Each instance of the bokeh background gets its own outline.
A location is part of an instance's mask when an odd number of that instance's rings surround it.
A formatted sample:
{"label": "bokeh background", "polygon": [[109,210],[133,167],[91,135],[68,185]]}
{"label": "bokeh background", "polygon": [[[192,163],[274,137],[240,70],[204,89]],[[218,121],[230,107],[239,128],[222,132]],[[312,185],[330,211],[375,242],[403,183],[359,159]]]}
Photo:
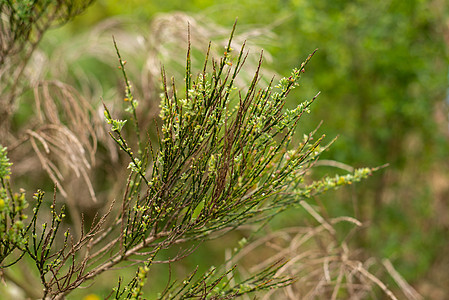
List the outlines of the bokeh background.
{"label": "bokeh background", "polygon": [[[338,139],[322,158],[325,162],[313,170],[317,176],[327,174],[337,162],[353,167],[389,165],[362,183],[320,196],[319,200],[329,216],[351,215],[365,224],[352,240],[356,247],[363,249],[371,256],[388,258],[403,277],[420,293],[431,300],[449,298],[449,165],[448,86],[449,3],[444,0],[377,1],[303,0],[238,0],[222,1],[200,0],[190,1],[98,0],[81,15],[63,26],[48,30],[31,61],[40,67],[40,78],[56,78],[73,86],[88,100],[97,105],[103,100],[111,106],[120,106],[122,88],[111,36],[115,36],[130,73],[131,80],[146,112],[145,118],[149,120],[158,114],[159,72],[161,64],[180,80],[185,56],[187,23],[191,24],[191,37],[198,65],[210,39],[218,45],[227,38],[236,19],[238,39],[247,39],[251,53],[249,61],[257,61],[260,51],[264,49],[264,79],[269,80],[271,75],[286,76],[312,52],[318,49],[307,69],[300,86],[290,95],[291,107],[321,91],[319,98],[301,124],[299,134],[313,130],[323,120],[319,132]],[[208,267],[217,258],[224,260],[226,244],[241,238],[232,236],[225,241],[215,241],[198,250],[183,266],[186,270],[197,265]],[[301,212],[291,211],[278,216],[274,221],[272,229],[303,224]],[[25,97],[15,117],[15,127],[20,128],[30,113]],[[96,197],[107,197],[110,183],[97,176],[92,182],[101,192]],[[117,159],[105,143],[98,162]],[[49,178],[33,180],[33,184],[51,185]],[[150,287],[165,284],[164,276],[159,276]],[[86,200],[86,204],[77,204],[81,211],[92,203]],[[97,172],[111,173],[114,165]]]}

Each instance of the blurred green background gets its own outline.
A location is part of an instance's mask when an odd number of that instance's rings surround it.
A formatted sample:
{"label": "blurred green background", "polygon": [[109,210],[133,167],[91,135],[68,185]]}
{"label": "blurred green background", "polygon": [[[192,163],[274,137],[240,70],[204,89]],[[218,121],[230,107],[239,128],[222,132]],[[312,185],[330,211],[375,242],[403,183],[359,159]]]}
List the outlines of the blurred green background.
{"label": "blurred green background", "polygon": [[[367,249],[370,255],[389,258],[401,274],[422,294],[434,299],[449,297],[449,204],[448,113],[446,100],[448,85],[449,4],[446,0],[426,1],[421,0],[353,1],[325,0],[239,0],[221,1],[199,0],[191,1],[99,0],[84,13],[63,27],[49,31],[40,45],[48,54],[65,41],[90,32],[99,24],[112,17],[129,18],[132,30],[138,32],[148,32],[150,22],[161,13],[185,12],[197,18],[213,22],[230,30],[238,16],[237,32],[260,28],[268,31],[271,35],[256,39],[256,44],[267,51],[269,57],[263,66],[285,77],[315,49],[319,49],[308,66],[301,85],[290,97],[293,106],[321,91],[321,95],[313,106],[312,113],[304,118],[299,131],[305,133],[315,128],[321,120],[325,121],[319,130],[330,138],[339,137],[322,159],[342,162],[355,167],[389,165],[364,182],[320,197],[330,216],[352,215],[367,224],[357,236],[357,246]],[[117,63],[113,55],[103,62],[82,57],[82,49],[80,59],[75,62],[87,74],[92,74],[103,87],[102,97],[108,98],[108,86],[116,85],[119,74],[111,75],[105,65]],[[301,220],[295,211],[277,217],[274,226],[299,225]],[[146,62],[138,53],[126,57],[131,68],[137,68]],[[209,250],[202,250],[187,263],[193,265],[205,257]],[[318,175],[329,172],[329,168],[317,167],[314,172]],[[211,252],[222,255],[216,244]]]}

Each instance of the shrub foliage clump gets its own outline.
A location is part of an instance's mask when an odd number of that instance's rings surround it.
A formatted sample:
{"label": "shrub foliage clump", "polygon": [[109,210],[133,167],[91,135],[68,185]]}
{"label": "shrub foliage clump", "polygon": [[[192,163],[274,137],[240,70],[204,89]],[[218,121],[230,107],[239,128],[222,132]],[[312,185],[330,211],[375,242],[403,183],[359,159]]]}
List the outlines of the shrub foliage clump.
{"label": "shrub foliage clump", "polygon": [[[109,297],[137,299],[142,297],[142,287],[153,263],[169,263],[182,259],[196,249],[200,242],[217,237],[244,224],[259,222],[329,189],[361,180],[375,169],[363,168],[344,176],[326,177],[316,181],[306,179],[307,172],[329,145],[322,145],[324,136],[315,137],[316,130],[297,142],[295,131],[302,115],[308,112],[315,98],[303,102],[294,109],[284,109],[288,93],[296,87],[313,54],[287,77],[274,84],[274,79],[265,87],[258,86],[262,58],[250,84],[245,89],[237,89],[234,83],[247,57],[244,44],[239,52],[230,47],[235,28],[220,60],[210,58],[210,44],[203,69],[195,76],[191,69],[191,55],[189,46],[186,59],[185,87],[181,90],[177,89],[174,78],[169,79],[162,70],[162,89],[160,107],[160,119],[154,121],[157,139],[144,138],[140,131],[150,134],[151,128],[140,129],[137,111],[139,102],[133,95],[133,90],[125,69],[125,64],[114,41],[125,84],[124,101],[128,104],[129,120],[120,120],[104,105],[105,120],[110,126],[110,135],[129,160],[129,176],[120,201],[115,201],[102,217],[95,217],[88,231],[83,221],[80,236],[73,236],[68,226],[62,226],[65,215],[64,208],[58,209],[56,187],[50,217],[40,216],[40,208],[44,200],[44,192],[36,192],[32,201],[26,202],[24,192],[14,193],[9,183],[10,167],[5,148],[1,148],[0,231],[0,268],[5,269],[25,257],[31,260],[39,276],[44,292],[39,297],[56,299],[63,297],[84,283],[107,271],[131,261],[138,266],[135,277],[127,283],[120,281]],[[228,276],[234,268],[220,270],[213,268],[203,276],[195,277],[196,270],[181,282],[170,284],[160,295],[160,299],[196,298],[227,299],[259,290],[285,286],[293,280],[289,277],[279,277],[274,274],[283,264],[275,263],[247,278],[235,280]],[[163,250],[185,245],[184,250],[169,260],[163,260],[159,255]],[[27,215],[27,204],[34,209]]]}

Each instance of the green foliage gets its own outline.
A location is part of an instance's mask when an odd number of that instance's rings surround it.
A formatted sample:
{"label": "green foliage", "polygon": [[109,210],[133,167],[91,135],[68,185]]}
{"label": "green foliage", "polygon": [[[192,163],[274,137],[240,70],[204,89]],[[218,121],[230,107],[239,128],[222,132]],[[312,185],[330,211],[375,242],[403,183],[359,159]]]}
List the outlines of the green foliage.
{"label": "green foliage", "polygon": [[[290,8],[296,12],[289,24],[297,28],[302,42],[292,45],[298,53],[306,50],[307,45],[312,44],[322,50],[322,56],[318,57],[315,72],[333,70],[315,78],[312,86],[319,86],[326,95],[332,95],[334,106],[326,111],[319,109],[318,116],[325,119],[331,118],[332,128],[342,128],[351,134],[342,137],[344,141],[354,140],[352,147],[357,147],[357,151],[353,150],[340,152],[340,148],[336,147],[340,159],[351,163],[365,160],[388,161],[394,167],[403,167],[405,156],[401,154],[407,149],[405,130],[419,136],[423,144],[420,156],[412,159],[427,160],[431,157],[422,154],[432,155],[431,149],[435,136],[435,126],[431,116],[438,97],[444,90],[446,68],[443,63],[444,57],[442,35],[436,33],[439,21],[432,15],[428,3],[420,1],[412,1],[405,4],[399,0],[381,4],[368,1],[349,2],[344,1],[318,1],[313,3],[299,2],[291,3]],[[439,72],[438,79],[430,75]]]}
{"label": "green foliage", "polygon": [[[142,142],[136,110],[138,102],[133,96],[131,85],[117,46],[114,42],[125,83],[125,98],[134,128],[131,132],[137,142],[137,152],[126,138],[123,130],[126,121],[115,119],[104,104],[105,121],[112,126],[110,135],[129,159],[130,173],[119,210],[112,207],[100,218],[95,220],[87,232],[82,228],[78,239],[67,228],[63,233],[65,208],[57,209],[56,188],[48,216],[43,223],[39,222],[45,192],[39,191],[34,194],[32,217],[27,223],[25,193],[13,194],[9,185],[10,165],[5,148],[1,148],[1,257],[1,268],[5,269],[27,257],[34,263],[45,298],[66,295],[84,283],[130,259],[141,263],[133,279],[123,288],[120,280],[115,292],[115,298],[141,299],[143,286],[149,271],[160,251],[189,242],[196,244],[216,237],[241,225],[256,222],[333,187],[359,180],[372,172],[368,168],[343,177],[325,178],[319,183],[306,183],[304,179],[307,172],[327,146],[320,147],[324,135],[315,141],[313,131],[298,146],[292,147],[292,138],[302,114],[308,111],[314,99],[302,103],[292,110],[283,110],[287,96],[298,83],[311,56],[287,78],[282,78],[277,85],[258,86],[262,56],[249,88],[240,91],[233,85],[246,59],[244,45],[236,55],[230,47],[235,26],[223,55],[218,61],[209,58],[210,48],[207,53],[202,72],[195,76],[191,72],[190,46],[187,53],[184,95],[176,89],[174,78],[168,86],[165,72],[162,72],[163,90],[160,107],[161,127],[157,126],[157,141]],[[224,279],[234,268],[218,272],[214,269],[194,280],[195,271],[180,285],[173,283],[160,295],[161,299],[216,297],[226,299],[261,290],[284,286],[291,283],[291,278],[274,276],[282,264],[274,264],[244,279],[234,280]],[[180,260],[193,250],[177,253],[173,261]]]}
{"label": "green foliage", "polygon": [[6,153],[6,147],[0,146],[0,180],[1,184],[0,189],[0,265],[5,266],[10,266],[17,262],[17,259],[7,264],[4,264],[4,260],[16,249],[22,249],[26,246],[27,242],[26,234],[28,230],[26,227],[24,221],[28,218],[24,211],[24,210],[28,205],[25,199],[25,192],[13,193],[10,187],[9,178],[11,173],[10,168],[12,164],[10,163]]}
{"label": "green foliage", "polygon": [[[447,212],[434,208],[438,206],[437,193],[425,191],[434,185],[434,168],[447,169],[446,107],[442,104],[447,90],[447,33],[446,20],[449,7],[445,1],[405,1],[396,0],[380,2],[363,0],[357,1],[334,1],[330,0],[306,1],[220,1],[208,0],[188,2],[153,2],[138,11],[137,16],[150,18],[159,11],[177,10],[194,11],[205,9],[202,14],[227,25],[238,15],[241,23],[259,28],[270,28],[277,35],[264,45],[277,61],[273,66],[278,72],[283,73],[298,60],[299,56],[316,48],[320,49],[314,60],[313,69],[308,70],[312,76],[303,79],[301,94],[312,95],[320,89],[322,105],[316,107],[309,123],[303,124],[303,128],[311,129],[319,120],[326,120],[327,136],[334,136],[344,133],[324,157],[354,165],[367,164],[378,165],[389,163],[390,167],[384,173],[374,176],[370,182],[354,190],[354,195],[343,194],[326,199],[332,212],[351,214],[361,219],[389,225],[375,228],[360,241],[360,245],[379,253],[396,253],[398,264],[413,265],[417,260],[412,258],[424,245],[437,244],[445,237],[445,225],[436,220],[446,219]],[[110,14],[126,13],[131,14],[143,3],[137,0],[123,10],[117,1],[107,6]],[[388,240],[388,245],[378,243],[378,237],[391,234],[404,236],[401,243]],[[403,269],[407,278],[421,277],[425,272],[418,275],[418,270],[424,270],[417,263],[415,272],[412,268]],[[438,128],[435,115],[443,114],[443,132]],[[423,217],[418,206],[430,212],[431,216]],[[445,178],[445,171],[439,171],[438,177]],[[401,209],[395,214],[389,214],[390,209]],[[93,7],[90,14],[93,19],[97,7]],[[408,228],[407,234],[400,231],[402,227]],[[348,197],[358,200],[356,206]],[[423,233],[422,228],[428,228],[429,232]],[[403,214],[408,217],[402,218],[395,217]],[[293,107],[298,103],[287,103]],[[445,199],[446,189],[441,197]],[[438,261],[435,255],[432,260]]]}
{"label": "green foliage", "polygon": [[[290,1],[287,8],[291,13],[290,18],[277,29],[281,46],[274,55],[288,58],[282,61],[287,65],[295,58],[294,54],[309,51],[311,46],[321,49],[314,60],[313,74],[305,85],[305,89],[315,90],[318,86],[322,93],[321,101],[326,104],[315,109],[312,118],[326,120],[327,132],[330,136],[345,132],[325,156],[353,165],[361,163],[390,165],[387,171],[375,176],[365,185],[356,189],[353,198],[358,199],[356,205],[347,201],[349,194],[342,194],[338,201],[324,197],[323,201],[331,204],[327,207],[333,212],[345,210],[344,214],[350,213],[362,220],[369,220],[380,226],[369,227],[358,243],[381,255],[394,258],[399,271],[408,279],[415,280],[426,274],[422,261],[414,256],[425,248],[429,249],[425,257],[432,255],[434,260],[445,251],[424,246],[431,244],[438,245],[445,235],[445,228],[435,221],[440,212],[434,209],[438,195],[425,190],[434,185],[432,173],[436,166],[446,165],[446,158],[440,154],[448,152],[447,139],[438,128],[434,113],[443,110],[441,105],[447,88],[447,48],[444,39],[447,5],[430,1],[393,1],[380,3],[371,1]],[[423,207],[432,212],[427,217],[422,216]],[[380,244],[378,239],[383,236],[392,236]],[[426,259],[427,269],[432,266],[432,259]],[[391,210],[399,210],[392,215]]]}
{"label": "green foliage", "polygon": [[7,151],[6,147],[0,146],[0,178],[5,179],[7,179],[7,175],[8,177],[11,173],[10,167],[12,166],[12,163],[10,163],[6,153]]}
{"label": "green foliage", "polygon": [[[124,234],[132,242],[127,248],[140,241],[139,235],[160,223],[163,230],[174,228],[187,237],[198,239],[210,238],[212,233],[227,228],[234,228],[265,211],[297,204],[299,199],[308,198],[329,188],[359,180],[372,172],[368,169],[359,170],[345,177],[327,178],[319,183],[303,184],[304,175],[312,164],[327,147],[319,147],[323,137],[312,143],[313,133],[305,137],[303,143],[289,151],[290,143],[297,123],[304,112],[308,112],[311,101],[306,101],[293,110],[281,111],[290,90],[294,88],[311,56],[287,78],[282,78],[276,87],[257,88],[258,69],[248,90],[237,92],[233,85],[243,62],[244,48],[237,54],[233,63],[230,59],[230,41],[222,58],[218,62],[212,61],[212,74],[207,73],[208,57],[205,62],[203,71],[195,77],[190,73],[190,53],[188,51],[185,95],[180,97],[173,80],[170,89],[163,74],[164,91],[162,95],[160,116],[163,122],[158,138],[159,149],[155,151],[150,140],[142,156],[136,156],[120,131],[113,126],[124,121],[113,120],[105,106],[106,122],[113,124],[111,135],[123,151],[127,153],[131,160],[129,167],[137,176],[132,182],[129,193],[139,195],[142,180],[147,186],[146,197],[137,201],[128,213],[133,222],[132,231]],[[238,104],[233,107],[231,98],[238,98]],[[151,170],[150,178],[145,177],[147,169]],[[296,187],[295,193],[290,192],[292,185]],[[128,89],[127,97],[133,98]],[[120,65],[125,76],[124,65]],[[282,197],[275,196],[282,193]]]}
{"label": "green foliage", "polygon": [[[287,95],[298,83],[311,56],[287,78],[282,78],[278,85],[261,88],[257,86],[260,64],[248,89],[240,92],[233,84],[244,63],[244,45],[238,54],[232,55],[231,39],[224,51],[224,55],[218,61],[212,60],[211,73],[208,72],[209,55],[208,51],[202,72],[195,76],[191,72],[190,48],[188,52],[184,93],[181,97],[173,78],[169,87],[164,71],[162,75],[164,90],[161,97],[160,114],[162,121],[161,130],[158,129],[158,150],[149,139],[144,150],[139,150],[140,155],[136,156],[123,135],[113,124],[124,122],[113,118],[105,105],[105,119],[112,127],[111,136],[131,160],[129,167],[133,173],[129,182],[124,206],[128,207],[122,245],[125,254],[135,247],[140,249],[142,241],[150,248],[155,238],[188,241],[204,241],[244,224],[264,219],[267,215],[298,205],[301,199],[308,199],[331,188],[358,181],[371,174],[373,170],[361,169],[342,177],[324,178],[320,181],[306,184],[303,179],[310,167],[327,147],[319,147],[324,135],[312,143],[314,132],[305,137],[302,143],[291,149],[291,142],[297,124],[304,112],[309,112],[309,108],[314,99],[302,103],[292,110],[282,111]],[[221,297],[233,297],[258,290],[283,286],[291,280],[272,277],[281,266],[273,265],[236,286],[222,280],[230,270],[218,275],[214,270],[195,283],[191,281],[195,272],[177,288],[173,284],[160,295],[161,299],[176,299],[184,289],[182,298],[203,297],[214,295]],[[138,294],[147,270],[143,267],[120,295],[128,291],[131,298]],[[126,99],[134,99],[121,57],[117,50],[127,89]],[[168,240],[157,247],[169,247],[172,242]],[[130,103],[131,111],[135,109],[137,103]]]}
{"label": "green foliage", "polygon": [[[442,13],[434,14],[428,2],[413,1],[406,5],[399,1],[390,1],[388,5],[362,1],[324,1],[232,1],[207,11],[209,17],[227,24],[238,14],[241,21],[251,23],[277,19],[272,30],[278,34],[277,41],[266,45],[275,56],[277,70],[282,73],[297,61],[297,56],[319,47],[313,67],[306,70],[316,76],[302,77],[307,62],[277,83],[262,84],[260,63],[250,84],[243,88],[236,83],[246,57],[243,47],[239,53],[227,46],[221,59],[215,60],[209,52],[202,71],[194,74],[195,49],[189,49],[184,87],[178,89],[179,82],[162,74],[162,93],[159,118],[150,124],[147,107],[149,94],[141,90],[144,83],[130,81],[137,77],[132,71],[144,64],[145,59],[133,57],[129,79],[123,60],[114,41],[122,75],[124,79],[122,103],[114,103],[105,95],[104,116],[110,127],[110,135],[122,151],[116,164],[99,171],[100,167],[90,173],[99,182],[110,169],[130,171],[126,184],[119,178],[107,197],[116,198],[119,185],[125,190],[119,206],[103,210],[89,209],[106,217],[92,220],[92,230],[85,234],[84,218],[79,230],[74,226],[78,213],[71,207],[65,220],[63,211],[57,213],[55,199],[47,212],[42,191],[35,194],[33,213],[26,220],[24,192],[14,194],[9,186],[10,166],[3,148],[1,158],[2,268],[15,263],[24,255],[34,261],[46,295],[67,294],[83,283],[115,267],[125,265],[127,260],[139,260],[140,264],[129,284],[120,283],[112,295],[134,299],[142,297],[144,283],[156,263],[167,263],[164,252],[176,245],[197,245],[204,240],[217,237],[242,225],[264,220],[323,192],[356,182],[370,175],[375,169],[359,168],[346,175],[333,175],[314,169],[314,182],[308,175],[321,154],[352,164],[390,164],[388,171],[375,176],[365,188],[353,189],[352,199],[361,200],[349,209],[347,192],[327,203],[330,213],[349,211],[362,219],[383,225],[371,225],[358,243],[376,250],[384,256],[396,258],[408,278],[417,278],[428,269],[439,250],[428,245],[442,245],[442,231],[435,226],[431,193],[421,192],[417,182],[430,183],[427,168],[438,161],[445,148],[438,145],[435,122],[431,117],[435,104],[443,95],[446,66],[440,25]],[[231,298],[241,294],[291,283],[290,278],[271,278],[282,265],[274,265],[248,279],[238,277],[234,282],[235,269],[228,266],[214,269],[204,275],[199,271],[192,272],[183,282],[173,282],[160,294],[160,298],[192,297]],[[23,26],[41,15],[40,24],[62,24],[84,9],[89,2],[66,2],[60,18],[45,20],[54,3],[44,1],[42,6],[28,6],[26,1],[2,1],[2,21],[10,13],[13,27],[15,48],[3,56],[6,71],[18,61],[25,63],[47,26]],[[152,16],[155,12],[188,6],[191,10],[210,6],[215,1],[204,1],[164,3],[155,1],[139,9],[139,17]],[[81,74],[96,74],[116,84],[107,62],[91,57],[69,72],[82,70]],[[2,98],[15,103],[16,84],[27,85],[20,80],[22,64],[10,79],[1,81]],[[313,131],[301,140],[295,129],[303,113],[309,113],[317,88],[323,91],[321,98],[325,105],[316,107],[310,122],[301,122],[303,132]],[[332,136],[344,132],[338,143],[329,148],[313,128],[320,119],[326,120],[326,131]],[[34,129],[27,139],[41,142],[44,151],[54,137]],[[137,0],[125,7],[114,2],[99,14],[133,11],[132,4],[143,5]],[[93,142],[91,158],[97,147],[94,130],[86,127],[90,136],[79,130],[73,135]],[[286,101],[286,95],[295,98],[299,78],[303,93],[312,99],[303,102]],[[11,142],[9,134],[5,144],[16,151],[26,138]],[[93,87],[84,84],[94,78],[85,76],[80,84],[84,93]],[[63,179],[50,161],[47,166],[58,180]],[[172,261],[186,257],[194,248],[179,253]],[[22,115],[22,123],[28,123],[32,109]],[[92,259],[82,259],[87,244]],[[111,151],[102,140],[99,144],[100,151]],[[67,227],[80,231],[79,235],[65,231]],[[85,169],[73,169],[87,178]],[[122,104],[127,106],[125,113],[116,108]],[[92,122],[95,130],[103,130],[98,123]],[[14,111],[15,106],[8,106],[7,114]],[[335,294],[348,295],[336,288]],[[44,85],[44,91],[55,92]],[[8,42],[0,47],[4,51]]]}
{"label": "green foliage", "polygon": [[[8,17],[8,22],[7,26],[2,27],[2,33],[6,38],[1,48],[2,54],[0,62],[0,67],[4,63],[6,59],[19,52],[29,43],[33,44],[38,42],[42,34],[48,27],[63,24],[82,12],[88,6],[94,1],[90,0],[77,0],[63,1],[41,0],[24,0],[20,1],[4,0],[0,0],[0,11],[3,17]],[[12,33],[10,35],[6,36],[6,32]]]}
{"label": "green foliage", "polygon": [[[328,146],[320,146],[324,137],[314,138],[315,131],[305,136],[300,145],[293,145],[292,139],[301,116],[308,112],[315,97],[298,105],[295,109],[284,109],[288,93],[297,86],[312,55],[286,78],[282,78],[276,86],[271,82],[265,87],[258,86],[262,57],[248,89],[238,89],[234,84],[246,60],[245,45],[236,53],[230,48],[235,28],[220,60],[210,59],[208,50],[202,71],[194,77],[191,70],[190,46],[187,53],[184,92],[177,91],[174,78],[168,85],[164,70],[162,74],[163,90],[160,107],[161,126],[157,122],[157,141],[141,141],[136,109],[138,102],[134,97],[117,45],[115,45],[125,84],[125,101],[128,105],[136,146],[125,137],[125,121],[115,119],[104,104],[105,121],[112,126],[110,135],[130,161],[128,168],[130,172],[119,209],[110,208],[100,219],[95,219],[87,232],[82,228],[78,239],[67,228],[63,233],[65,208],[57,209],[56,188],[46,221],[39,223],[44,196],[42,191],[35,192],[31,221],[23,212],[26,206],[24,191],[13,195],[7,181],[10,171],[5,148],[1,151],[2,173],[2,270],[26,257],[33,261],[43,289],[43,297],[58,297],[66,295],[87,281],[131,259],[141,263],[135,275],[126,286],[122,286],[122,280],[114,291],[116,298],[141,299],[144,283],[153,264],[164,262],[156,260],[160,251],[188,243],[198,244],[206,240],[215,238],[242,225],[257,222],[332,188],[357,181],[369,175],[374,169],[361,169],[342,177],[324,178],[318,182],[307,183],[304,176]],[[274,275],[283,265],[277,262],[245,278],[228,279],[233,269],[213,270],[195,279],[196,270],[180,284],[173,283],[160,294],[160,299],[208,297],[226,299],[261,290],[282,287],[291,283],[293,279]],[[167,263],[177,261],[192,253],[192,249],[179,253]],[[6,262],[4,261],[16,249],[17,254]]]}

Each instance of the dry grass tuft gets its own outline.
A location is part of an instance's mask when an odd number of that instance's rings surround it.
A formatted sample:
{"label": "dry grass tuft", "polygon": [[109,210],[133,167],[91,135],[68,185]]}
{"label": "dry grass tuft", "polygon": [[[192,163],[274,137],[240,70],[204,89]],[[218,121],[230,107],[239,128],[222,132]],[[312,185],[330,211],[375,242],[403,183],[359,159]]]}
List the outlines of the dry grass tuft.
{"label": "dry grass tuft", "polygon": [[[301,201],[301,206],[318,222],[316,226],[296,227],[288,228],[274,232],[247,245],[232,259],[232,263],[250,261],[252,266],[248,267],[246,273],[251,274],[261,270],[281,259],[287,259],[287,263],[277,271],[276,276],[288,276],[296,279],[294,283],[282,289],[272,290],[265,294],[261,299],[375,299],[379,298],[392,299],[423,299],[400,275],[388,260],[384,259],[381,263],[373,258],[364,258],[365,254],[360,250],[352,249],[350,245],[350,238],[358,228],[362,228],[362,223],[351,217],[338,217],[326,220],[318,211],[305,201]],[[388,273],[398,286],[394,291],[382,280],[387,278]],[[353,226],[346,235],[342,236],[342,231],[339,227],[340,222]]]}

